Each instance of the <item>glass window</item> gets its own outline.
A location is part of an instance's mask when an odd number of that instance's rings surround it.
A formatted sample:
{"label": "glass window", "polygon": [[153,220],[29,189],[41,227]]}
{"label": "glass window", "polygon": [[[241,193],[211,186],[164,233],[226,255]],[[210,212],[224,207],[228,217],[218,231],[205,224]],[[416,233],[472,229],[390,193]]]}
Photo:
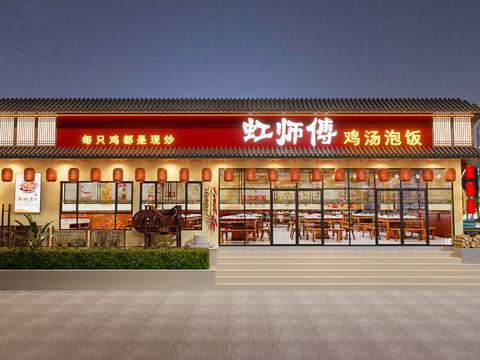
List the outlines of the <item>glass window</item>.
{"label": "glass window", "polygon": [[[219,211],[221,222],[221,234],[220,244],[231,245],[305,244],[316,245],[373,245],[378,244],[399,245],[403,244],[416,245],[447,245],[451,243],[452,219],[453,210],[451,184],[444,181],[444,169],[434,169],[434,180],[427,185],[422,178],[422,169],[411,169],[411,181],[401,182],[399,169],[388,169],[388,181],[380,182],[378,178],[378,169],[366,169],[366,181],[360,181],[357,177],[357,169],[344,169],[344,178],[335,182],[334,169],[322,169],[323,181],[313,183],[312,178],[312,169],[301,169],[299,182],[290,182],[290,169],[279,169],[279,180],[265,187],[259,186],[264,180],[258,180],[241,186],[241,179],[245,174],[245,169],[235,169],[239,179],[237,188],[233,188],[230,181],[227,188],[220,188]],[[262,174],[262,169],[257,169],[257,174]],[[261,215],[263,219],[253,219]]]}
{"label": "glass window", "polygon": [[429,182],[429,188],[451,188],[451,184],[450,182],[446,182],[445,179],[444,169],[434,169],[434,177],[433,182]]}
{"label": "glass window", "polygon": [[376,170],[376,176],[375,174],[376,183],[376,187],[379,189],[384,189],[399,188],[400,186],[400,170],[393,170],[389,169],[389,177],[388,181],[380,181],[379,178],[378,170]]}
{"label": "glass window", "polygon": [[357,177],[357,169],[349,169],[349,174],[350,188],[374,188],[374,181],[375,171],[371,169],[366,169],[367,177],[366,181],[359,181]]}
{"label": "glass window", "polygon": [[181,211],[185,221],[185,230],[198,229],[202,229],[202,182],[166,182],[162,183],[152,182],[145,182],[141,184],[140,198],[141,196],[141,210],[148,206],[152,206],[160,210],[169,210],[175,206],[181,206]]}
{"label": "glass window", "polygon": [[429,221],[429,241],[430,245],[453,245],[452,240],[452,193],[451,189],[436,189],[428,191]]}
{"label": "glass window", "polygon": [[130,225],[132,217],[132,206],[133,182],[118,183],[112,182],[80,182],[76,183],[62,182],[61,185],[62,198],[61,211],[61,229],[82,228],[86,228],[99,229],[103,227],[110,229],[123,229]]}
{"label": "glass window", "polygon": [[[296,182],[294,182],[290,181],[290,170],[292,169],[278,169],[278,181],[274,183],[273,183],[275,188],[295,188],[296,186]],[[304,183],[305,179],[305,174],[302,180],[302,174],[301,172],[300,183]]]}
{"label": "glass window", "polygon": [[348,171],[344,169],[344,173],[343,180],[341,181],[335,181],[334,174],[334,169],[324,169],[323,172],[323,179],[324,187],[327,188],[346,188],[347,186]]}
{"label": "glass window", "polygon": [[268,176],[267,169],[256,169],[256,174],[255,181],[246,181],[245,186],[247,189],[254,188],[268,188],[270,187],[270,183],[268,180]]}

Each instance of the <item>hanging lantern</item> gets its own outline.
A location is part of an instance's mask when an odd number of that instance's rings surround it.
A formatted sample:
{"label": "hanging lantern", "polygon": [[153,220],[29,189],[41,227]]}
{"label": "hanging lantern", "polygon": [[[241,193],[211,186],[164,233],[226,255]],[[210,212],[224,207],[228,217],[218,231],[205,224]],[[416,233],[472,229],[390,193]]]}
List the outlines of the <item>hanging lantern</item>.
{"label": "hanging lantern", "polygon": [[411,169],[409,168],[402,168],[400,171],[400,178],[402,182],[410,182],[411,180]]}
{"label": "hanging lantern", "polygon": [[46,178],[47,182],[56,182],[57,178],[57,170],[54,168],[48,168],[46,171]]}
{"label": "hanging lantern", "polygon": [[297,168],[292,168],[290,171],[290,181],[293,182],[298,182],[300,179],[300,170]]}
{"label": "hanging lantern", "polygon": [[187,168],[181,168],[179,172],[179,177],[181,182],[185,182],[189,181],[189,169]]}
{"label": "hanging lantern", "polygon": [[251,182],[255,181],[256,179],[256,170],[253,168],[250,168],[246,169],[246,181]]}
{"label": "hanging lantern", "polygon": [[318,168],[314,168],[313,170],[312,168],[312,181],[315,182],[321,182],[322,180],[322,169]]}
{"label": "hanging lantern", "polygon": [[226,168],[224,171],[224,181],[227,182],[232,182],[234,178],[234,173],[233,169],[229,168]]}
{"label": "hanging lantern", "polygon": [[337,182],[343,182],[345,178],[345,172],[343,168],[335,168],[334,171],[334,180]]}
{"label": "hanging lantern", "polygon": [[91,181],[94,182],[100,182],[101,180],[101,169],[99,168],[92,168],[91,171]]}
{"label": "hanging lantern", "polygon": [[135,181],[140,182],[144,182],[145,180],[145,169],[143,168],[137,168],[135,171]]}
{"label": "hanging lantern", "polygon": [[159,182],[163,182],[167,181],[167,170],[164,168],[159,168],[157,171],[157,181]]}
{"label": "hanging lantern", "polygon": [[444,175],[446,183],[447,182],[454,182],[456,179],[456,170],[453,168],[446,168],[444,171]]}
{"label": "hanging lantern", "polygon": [[268,168],[268,178],[269,182],[274,182],[278,181],[278,169],[274,168],[270,168],[269,170]]}
{"label": "hanging lantern", "polygon": [[380,168],[378,171],[378,180],[381,182],[388,182],[389,180],[389,170],[386,168]]}
{"label": "hanging lantern", "polygon": [[2,181],[7,182],[11,182],[13,179],[13,170],[10,168],[3,168],[2,171]]}
{"label": "hanging lantern", "polygon": [[476,210],[476,207],[475,200],[471,199],[469,199],[465,202],[467,202],[467,213],[470,214],[474,214]]}
{"label": "hanging lantern", "polygon": [[209,168],[206,168],[202,169],[202,181],[206,182],[210,182],[212,179],[212,170]]}
{"label": "hanging lantern", "polygon": [[122,182],[123,180],[123,169],[121,168],[117,168],[113,169],[113,181],[118,182]]}
{"label": "hanging lantern", "polygon": [[68,172],[68,178],[70,182],[78,182],[79,178],[79,169],[77,168],[70,168]]}
{"label": "hanging lantern", "polygon": [[364,168],[360,168],[356,169],[356,180],[359,182],[365,182],[367,179],[367,170]]}
{"label": "hanging lantern", "polygon": [[424,168],[422,171],[422,177],[424,182],[429,182],[433,181],[434,175],[433,169],[431,168]]}
{"label": "hanging lantern", "polygon": [[466,182],[465,185],[465,191],[467,196],[475,196],[475,183],[473,182]]}
{"label": "hanging lantern", "polygon": [[31,168],[26,168],[24,171],[24,181],[27,182],[33,182],[35,179],[35,169]]}
{"label": "hanging lantern", "polygon": [[468,180],[474,180],[475,175],[474,172],[474,166],[472,165],[468,165],[466,166],[465,167],[465,179]]}

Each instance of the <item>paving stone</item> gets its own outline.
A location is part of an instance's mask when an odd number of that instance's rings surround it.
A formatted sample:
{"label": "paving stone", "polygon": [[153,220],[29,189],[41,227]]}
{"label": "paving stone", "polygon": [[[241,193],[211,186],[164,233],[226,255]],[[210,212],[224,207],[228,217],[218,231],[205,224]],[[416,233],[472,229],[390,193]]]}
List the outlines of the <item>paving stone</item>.
{"label": "paving stone", "polygon": [[480,315],[477,310],[480,304],[479,291],[245,291],[0,291],[0,359],[184,359],[383,359],[478,359],[480,352]]}

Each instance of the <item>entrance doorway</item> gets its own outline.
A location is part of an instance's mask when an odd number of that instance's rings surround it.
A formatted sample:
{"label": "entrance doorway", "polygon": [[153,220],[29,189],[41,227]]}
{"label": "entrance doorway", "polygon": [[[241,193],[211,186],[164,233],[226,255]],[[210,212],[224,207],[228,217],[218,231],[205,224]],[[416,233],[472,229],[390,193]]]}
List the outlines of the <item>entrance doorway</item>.
{"label": "entrance doorway", "polygon": [[398,189],[394,190],[386,189],[376,190],[377,215],[375,220],[376,228],[376,243],[382,245],[408,245],[429,244],[429,230],[428,217],[426,217],[427,190],[416,190]]}

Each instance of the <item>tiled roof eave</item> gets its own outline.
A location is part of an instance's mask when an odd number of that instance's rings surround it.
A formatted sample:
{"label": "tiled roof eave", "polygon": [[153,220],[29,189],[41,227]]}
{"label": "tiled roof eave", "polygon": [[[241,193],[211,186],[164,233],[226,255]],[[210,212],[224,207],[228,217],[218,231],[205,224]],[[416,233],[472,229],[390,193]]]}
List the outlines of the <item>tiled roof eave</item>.
{"label": "tiled roof eave", "polygon": [[171,148],[87,148],[75,147],[71,148],[23,147],[0,147],[0,158],[5,160],[26,159],[120,159],[210,159],[314,159],[426,159],[480,159],[480,150],[470,147],[413,148],[284,148]]}

